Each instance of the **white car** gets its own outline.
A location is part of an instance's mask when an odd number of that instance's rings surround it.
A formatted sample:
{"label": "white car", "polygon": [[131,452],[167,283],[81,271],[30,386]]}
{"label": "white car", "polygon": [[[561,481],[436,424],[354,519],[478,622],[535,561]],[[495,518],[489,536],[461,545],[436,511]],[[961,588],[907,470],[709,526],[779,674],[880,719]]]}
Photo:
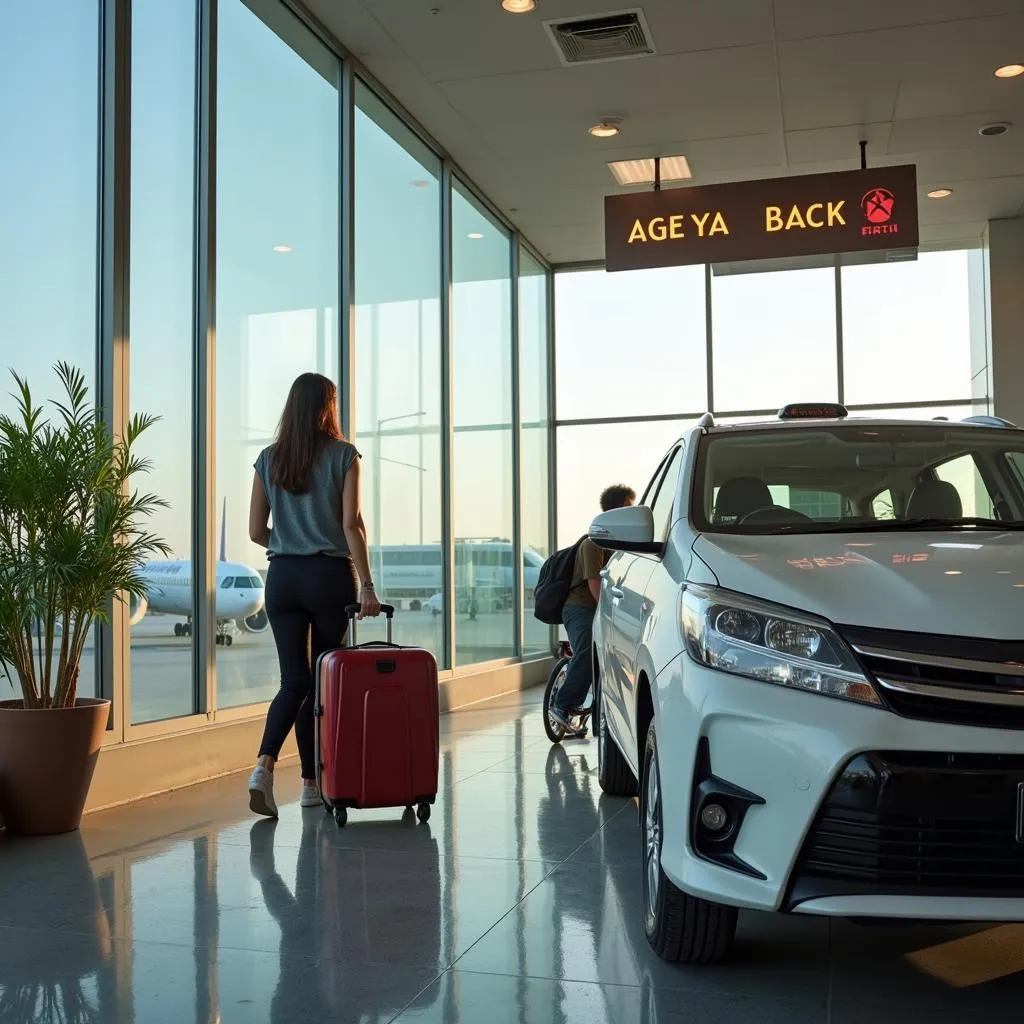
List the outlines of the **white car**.
{"label": "white car", "polygon": [[589,537],[609,551],[594,628],[600,785],[607,794],[639,795],[646,932],[652,948],[666,960],[716,962],[731,949],[739,909],[851,917],[999,921],[1024,921],[1024,430],[988,416],[955,422],[855,419],[839,406],[789,406],[773,422],[717,427],[710,415],[670,449],[637,506],[603,513],[590,526]]}

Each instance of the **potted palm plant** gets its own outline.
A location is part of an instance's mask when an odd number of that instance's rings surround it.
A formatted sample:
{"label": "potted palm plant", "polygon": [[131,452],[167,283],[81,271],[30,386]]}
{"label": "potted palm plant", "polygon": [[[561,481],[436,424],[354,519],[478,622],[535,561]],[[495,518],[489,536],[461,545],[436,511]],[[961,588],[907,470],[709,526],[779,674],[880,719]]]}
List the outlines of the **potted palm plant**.
{"label": "potted palm plant", "polygon": [[52,418],[34,401],[28,383],[15,373],[15,413],[0,415],[0,684],[4,676],[21,697],[0,701],[0,817],[10,832],[41,835],[78,829],[109,714],[110,701],[78,696],[79,673],[85,647],[94,623],[105,620],[111,600],[145,596],[140,570],[147,558],[168,548],[142,525],[164,501],[134,488],[134,478],[148,471],[149,463],[134,451],[137,440],[156,418],[135,415],[116,439],[90,403],[84,373],[63,362],[55,368],[64,396],[50,403]]}

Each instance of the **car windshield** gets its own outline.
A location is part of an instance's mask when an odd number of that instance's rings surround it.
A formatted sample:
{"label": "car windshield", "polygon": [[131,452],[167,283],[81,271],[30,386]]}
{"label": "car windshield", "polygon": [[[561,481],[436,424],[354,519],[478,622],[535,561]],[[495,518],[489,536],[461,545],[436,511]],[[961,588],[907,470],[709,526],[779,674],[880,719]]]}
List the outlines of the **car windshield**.
{"label": "car windshield", "polygon": [[702,532],[793,533],[953,529],[1024,529],[1024,430],[956,425],[864,423],[730,430],[706,435],[701,441],[693,497],[693,524]]}

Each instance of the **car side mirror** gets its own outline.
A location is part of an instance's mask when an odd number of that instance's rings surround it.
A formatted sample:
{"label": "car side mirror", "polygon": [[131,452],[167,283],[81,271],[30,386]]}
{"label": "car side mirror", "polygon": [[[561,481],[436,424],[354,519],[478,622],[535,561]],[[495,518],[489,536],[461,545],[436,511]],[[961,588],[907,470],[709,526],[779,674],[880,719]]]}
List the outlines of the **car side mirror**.
{"label": "car side mirror", "polygon": [[655,541],[653,513],[648,506],[628,506],[603,512],[592,521],[588,533],[589,539],[599,547],[607,550],[643,553],[660,553],[663,546]]}

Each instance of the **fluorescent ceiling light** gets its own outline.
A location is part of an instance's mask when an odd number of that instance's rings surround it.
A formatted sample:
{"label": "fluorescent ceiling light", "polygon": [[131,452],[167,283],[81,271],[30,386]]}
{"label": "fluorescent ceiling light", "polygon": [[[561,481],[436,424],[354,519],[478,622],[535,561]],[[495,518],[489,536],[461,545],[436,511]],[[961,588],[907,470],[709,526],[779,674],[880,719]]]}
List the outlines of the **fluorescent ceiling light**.
{"label": "fluorescent ceiling light", "polygon": [[501,0],[501,6],[507,13],[518,14],[528,13],[534,10],[536,6],[536,0]]}
{"label": "fluorescent ceiling light", "polygon": [[949,197],[952,194],[953,190],[949,188],[939,188],[928,192],[927,194],[928,198],[937,199],[941,199]]}
{"label": "fluorescent ceiling light", "polygon": [[275,245],[272,250],[279,253],[288,253],[292,251],[292,247],[287,245]]}
{"label": "fluorescent ceiling light", "polygon": [[[608,166],[617,182],[622,186],[654,183],[655,177],[655,158],[641,159],[609,162]],[[681,155],[660,158],[660,182],[689,180],[692,176],[686,157]]]}
{"label": "fluorescent ceiling light", "polygon": [[994,75],[998,78],[1012,78],[1024,75],[1024,64],[1015,63],[1002,66],[995,70]]}
{"label": "fluorescent ceiling light", "polygon": [[467,235],[468,239],[478,240],[483,238],[485,236],[481,233],[477,232],[472,232]]}

